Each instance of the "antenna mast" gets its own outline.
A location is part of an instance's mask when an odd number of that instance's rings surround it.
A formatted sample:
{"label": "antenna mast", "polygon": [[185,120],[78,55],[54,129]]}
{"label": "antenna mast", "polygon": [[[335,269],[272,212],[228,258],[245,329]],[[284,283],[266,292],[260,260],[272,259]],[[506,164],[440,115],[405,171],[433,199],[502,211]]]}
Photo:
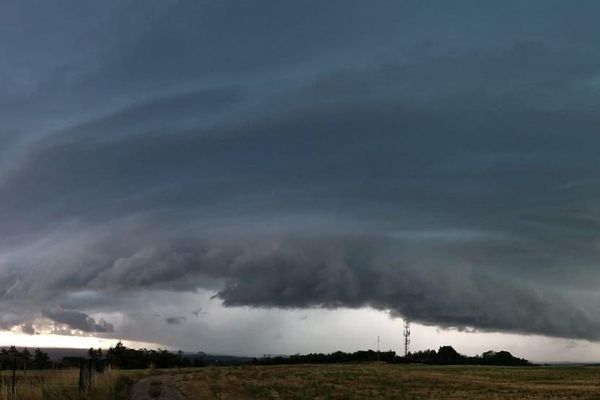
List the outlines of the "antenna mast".
{"label": "antenna mast", "polygon": [[404,338],[404,356],[407,357],[409,353],[410,339],[410,320],[406,319],[404,321],[404,330],[403,334]]}

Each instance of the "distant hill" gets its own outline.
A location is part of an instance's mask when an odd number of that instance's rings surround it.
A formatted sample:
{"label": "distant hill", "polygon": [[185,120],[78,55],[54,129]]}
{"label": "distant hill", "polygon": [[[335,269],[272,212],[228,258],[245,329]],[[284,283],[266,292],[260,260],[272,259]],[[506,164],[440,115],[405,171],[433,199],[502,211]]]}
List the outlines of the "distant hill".
{"label": "distant hill", "polygon": [[[88,349],[72,348],[40,348],[43,352],[47,353],[51,361],[61,361],[65,357],[88,357]],[[9,349],[9,346],[3,346],[5,347],[0,347],[0,349]],[[38,347],[28,347],[29,350],[32,350]],[[16,347],[20,350],[25,347]]]}
{"label": "distant hill", "polygon": [[[200,353],[184,352],[185,356],[191,359],[202,358],[207,362],[211,364],[231,364],[246,363],[252,361],[251,357],[236,356],[230,355],[210,354]],[[65,357],[79,357],[88,358],[88,349],[74,348],[40,348],[43,352],[47,353],[51,361],[59,362]],[[0,347],[8,350],[10,346],[3,346],[5,347]],[[32,350],[36,347],[29,347],[28,350]],[[24,347],[18,347],[19,351]]]}
{"label": "distant hill", "polygon": [[249,363],[254,359],[251,357],[240,356],[224,355],[209,354],[201,353],[184,353],[187,358],[194,359],[202,359],[205,363],[210,364],[236,364]]}

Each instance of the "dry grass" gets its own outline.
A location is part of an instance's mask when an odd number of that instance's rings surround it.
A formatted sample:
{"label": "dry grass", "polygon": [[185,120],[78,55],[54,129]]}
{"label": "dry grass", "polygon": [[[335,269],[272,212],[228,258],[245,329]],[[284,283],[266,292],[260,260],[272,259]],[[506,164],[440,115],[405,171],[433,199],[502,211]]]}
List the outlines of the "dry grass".
{"label": "dry grass", "polygon": [[22,400],[37,400],[51,398],[59,399],[58,394],[63,393],[69,396],[78,393],[78,370],[47,370],[45,371],[28,371],[26,374],[22,371],[18,371],[16,375],[16,383],[15,387],[16,393],[13,394],[12,387],[12,375],[11,371],[3,371],[0,381],[0,400],[11,400],[15,399]]}
{"label": "dry grass", "polygon": [[504,367],[479,367],[475,366],[457,367],[410,366],[379,364],[354,364],[350,365],[325,365],[214,367],[183,371],[175,376],[177,386],[189,399],[374,399],[520,399],[600,399],[600,368],[584,367],[530,367],[526,368]]}
{"label": "dry grass", "polygon": [[0,400],[115,400],[124,397],[124,376],[117,371],[107,371],[103,374],[98,376],[90,393],[80,394],[78,386],[79,376],[79,370],[75,369],[67,370],[28,371],[25,375],[21,370],[16,375],[16,393],[12,393],[12,378],[10,374],[4,373],[0,380]]}
{"label": "dry grass", "polygon": [[157,380],[155,380],[150,383],[148,394],[151,398],[156,398],[160,396],[162,392],[162,382]]}

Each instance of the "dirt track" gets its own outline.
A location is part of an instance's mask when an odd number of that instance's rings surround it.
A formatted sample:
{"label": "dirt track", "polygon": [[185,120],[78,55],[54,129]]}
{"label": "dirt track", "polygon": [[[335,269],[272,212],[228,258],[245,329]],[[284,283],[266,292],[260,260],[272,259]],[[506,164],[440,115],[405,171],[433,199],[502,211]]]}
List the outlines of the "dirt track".
{"label": "dirt track", "polygon": [[[180,393],[172,384],[171,375],[167,374],[161,374],[148,377],[141,379],[133,385],[130,396],[130,400],[184,400],[183,396]],[[153,386],[155,387],[154,391],[157,392],[160,387],[160,395],[151,396],[151,391]]]}

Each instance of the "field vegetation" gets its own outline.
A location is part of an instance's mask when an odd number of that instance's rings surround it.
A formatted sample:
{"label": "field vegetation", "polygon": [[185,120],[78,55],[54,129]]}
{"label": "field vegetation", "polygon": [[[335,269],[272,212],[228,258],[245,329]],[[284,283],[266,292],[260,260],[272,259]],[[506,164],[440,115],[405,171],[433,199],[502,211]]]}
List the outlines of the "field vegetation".
{"label": "field vegetation", "polygon": [[[360,351],[352,353],[313,354],[254,359],[242,363],[237,359],[225,359],[225,363],[200,355],[188,355],[164,351],[134,350],[120,344],[106,351],[90,349],[88,358],[65,357],[61,362],[51,362],[38,350],[29,359],[26,351],[8,350],[4,356],[0,353],[0,385],[0,400],[128,400],[131,387],[132,398],[157,399],[180,398],[175,387],[188,399],[382,399],[509,399],[598,399],[600,391],[600,367],[559,367],[535,366],[506,352],[488,352],[475,356],[463,356],[449,346],[443,346],[438,350],[421,351],[406,357],[399,357],[393,352]],[[103,366],[92,375],[93,366]],[[144,378],[138,384],[130,385],[139,378]],[[29,365],[46,369],[28,369]],[[78,365],[81,369],[68,367]],[[15,374],[13,391],[13,368]]]}
{"label": "field vegetation", "polygon": [[297,365],[214,367],[186,370],[174,375],[176,385],[188,399],[412,399],[510,399],[598,399],[600,391],[600,367],[521,367],[394,365],[379,363],[361,364]]}
{"label": "field vegetation", "polygon": [[77,383],[77,370],[63,370],[29,371],[27,376],[18,375],[17,396],[13,397],[9,386],[3,380],[0,386],[0,400],[127,400],[130,383],[138,378],[149,376],[150,383],[146,392],[148,398],[160,398],[165,385],[177,387],[187,399],[362,399],[461,399],[535,399],[597,399],[600,392],[600,367],[529,367],[408,365],[381,363],[357,363],[353,364],[242,365],[237,366],[170,369],[166,370],[121,371],[111,370],[101,375],[93,390],[88,393],[79,393]]}
{"label": "field vegetation", "polygon": [[96,377],[93,388],[88,393],[80,393],[78,384],[79,378],[79,369],[64,369],[60,370],[48,370],[16,371],[16,383],[14,393],[12,385],[12,376],[3,376],[0,380],[0,400],[126,400],[130,378],[126,375],[119,371],[108,370]]}

